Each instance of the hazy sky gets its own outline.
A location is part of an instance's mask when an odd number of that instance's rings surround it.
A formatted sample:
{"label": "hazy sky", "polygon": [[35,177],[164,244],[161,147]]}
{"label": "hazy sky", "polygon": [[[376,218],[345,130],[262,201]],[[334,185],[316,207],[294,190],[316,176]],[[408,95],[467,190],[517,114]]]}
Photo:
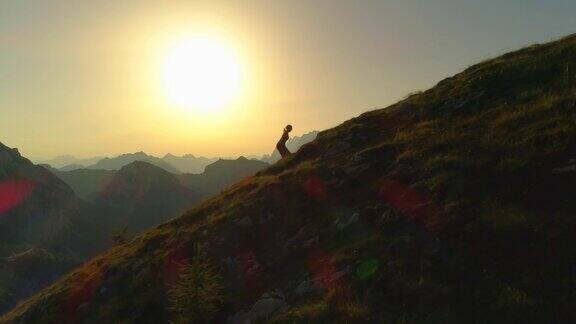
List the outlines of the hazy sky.
{"label": "hazy sky", "polygon": [[[232,155],[270,152],[286,123],[293,123],[295,135],[334,126],[365,111],[389,105],[413,91],[429,88],[442,79],[480,61],[529,44],[548,41],[576,31],[576,0],[325,0],[206,1],[150,0],[0,0],[0,142],[19,149],[26,156],[37,159],[68,153],[82,157],[140,151],[158,154],[165,153],[211,155]],[[218,114],[204,115],[169,103],[162,89],[158,71],[170,39],[185,33],[218,35],[218,39],[234,50],[243,70],[243,83],[237,99]]]}

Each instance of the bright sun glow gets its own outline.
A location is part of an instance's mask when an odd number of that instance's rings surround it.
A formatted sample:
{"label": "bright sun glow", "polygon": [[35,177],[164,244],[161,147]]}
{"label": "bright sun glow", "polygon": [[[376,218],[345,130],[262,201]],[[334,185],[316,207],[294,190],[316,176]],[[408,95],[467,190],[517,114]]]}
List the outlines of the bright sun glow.
{"label": "bright sun glow", "polygon": [[241,84],[241,66],[233,50],[227,47],[222,43],[214,39],[206,38],[183,38],[173,44],[169,49],[162,66],[162,81],[169,100],[175,104],[198,112],[211,113],[218,111],[233,101],[239,93]]}

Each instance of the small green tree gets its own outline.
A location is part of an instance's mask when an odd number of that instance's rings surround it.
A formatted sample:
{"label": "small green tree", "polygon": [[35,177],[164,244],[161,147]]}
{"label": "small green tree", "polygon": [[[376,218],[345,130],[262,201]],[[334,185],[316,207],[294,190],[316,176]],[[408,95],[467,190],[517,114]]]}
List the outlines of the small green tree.
{"label": "small green tree", "polygon": [[169,290],[169,298],[172,305],[171,309],[175,314],[175,323],[189,323],[210,320],[220,309],[224,301],[224,290],[223,279],[213,264],[197,256],[192,259],[187,260],[179,276],[179,281]]}

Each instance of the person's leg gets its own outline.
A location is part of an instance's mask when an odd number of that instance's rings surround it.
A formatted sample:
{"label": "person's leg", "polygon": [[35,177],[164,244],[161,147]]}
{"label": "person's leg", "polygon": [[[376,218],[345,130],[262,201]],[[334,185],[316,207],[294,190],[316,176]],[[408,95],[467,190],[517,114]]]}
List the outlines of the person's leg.
{"label": "person's leg", "polygon": [[289,155],[290,153],[285,144],[285,141],[284,143],[280,141],[281,142],[278,142],[276,147],[280,154],[282,158],[283,158]]}
{"label": "person's leg", "polygon": [[287,149],[286,144],[287,141],[289,137],[287,133],[283,133],[282,137],[281,138],[277,144],[276,147],[280,154],[282,158],[286,157],[286,156],[290,155],[290,151]]}

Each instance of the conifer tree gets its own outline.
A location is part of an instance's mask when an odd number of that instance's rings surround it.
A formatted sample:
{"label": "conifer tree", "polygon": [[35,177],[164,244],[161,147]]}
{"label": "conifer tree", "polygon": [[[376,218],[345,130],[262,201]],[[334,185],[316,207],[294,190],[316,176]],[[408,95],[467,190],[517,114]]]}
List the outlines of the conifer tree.
{"label": "conifer tree", "polygon": [[180,273],[178,282],[169,290],[169,298],[175,315],[176,323],[188,323],[206,321],[211,319],[220,309],[224,301],[223,289],[224,291],[223,280],[216,267],[207,260],[201,258],[198,251],[194,257],[187,260]]}

